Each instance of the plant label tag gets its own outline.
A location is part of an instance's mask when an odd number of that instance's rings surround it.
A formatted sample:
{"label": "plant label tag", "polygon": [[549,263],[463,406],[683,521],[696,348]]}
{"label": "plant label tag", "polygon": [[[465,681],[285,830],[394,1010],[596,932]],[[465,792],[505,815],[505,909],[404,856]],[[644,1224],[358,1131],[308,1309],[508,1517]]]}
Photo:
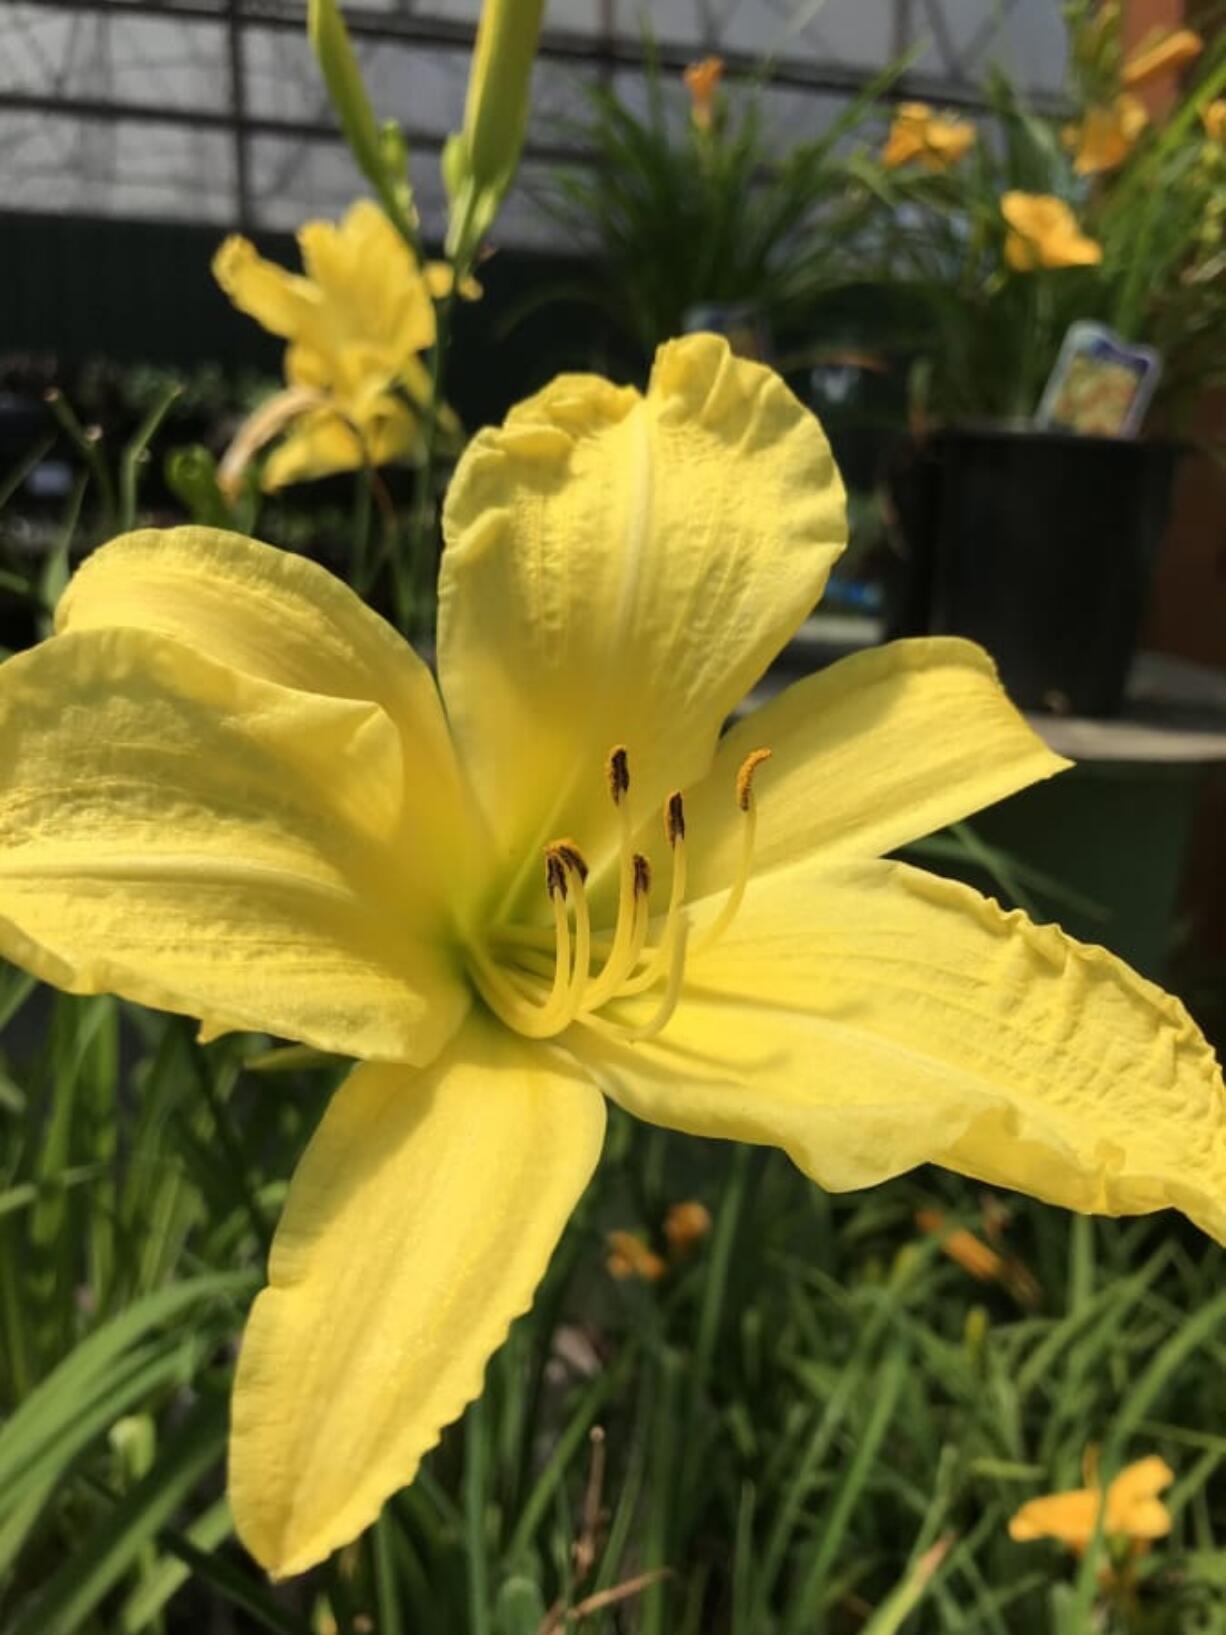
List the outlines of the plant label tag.
{"label": "plant label tag", "polygon": [[1054,369],[1046,385],[1035,420],[1039,428],[1092,436],[1132,438],[1138,434],[1161,372],[1161,357],[1154,349],[1125,341],[1106,326],[1085,320],[1072,323],[1066,334]]}

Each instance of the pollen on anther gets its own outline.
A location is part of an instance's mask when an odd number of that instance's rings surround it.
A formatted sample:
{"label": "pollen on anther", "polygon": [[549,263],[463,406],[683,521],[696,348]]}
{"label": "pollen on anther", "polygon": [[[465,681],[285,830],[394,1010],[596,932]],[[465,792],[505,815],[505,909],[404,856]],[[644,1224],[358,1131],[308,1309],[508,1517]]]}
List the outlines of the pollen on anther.
{"label": "pollen on anther", "polygon": [[676,846],[677,842],[685,838],[686,829],[683,798],[680,792],[676,791],[669,796],[664,809],[664,822],[666,837],[670,846]]}
{"label": "pollen on anther", "polygon": [[633,858],[634,882],[634,889],[637,896],[645,897],[649,894],[651,885],[651,866],[649,860],[644,855],[636,853]]}
{"label": "pollen on anther", "polygon": [[606,769],[611,799],[618,805],[629,789],[628,751],[625,746],[618,745],[611,750],[608,759]]}
{"label": "pollen on anther", "polygon": [[554,849],[550,848],[546,850],[546,881],[548,894],[552,898],[560,895],[564,900],[567,895],[566,872],[562,860]]}
{"label": "pollen on anther", "polygon": [[553,842],[547,850],[559,860],[559,866],[572,869],[578,876],[581,882],[585,882],[589,872],[589,867],[578,846],[573,840],[563,838]]}
{"label": "pollen on anther", "polygon": [[737,802],[742,812],[748,812],[751,803],[753,779],[757,768],[765,761],[771,758],[773,752],[769,749],[761,748],[751,752],[742,763],[737,773],[735,785]]}

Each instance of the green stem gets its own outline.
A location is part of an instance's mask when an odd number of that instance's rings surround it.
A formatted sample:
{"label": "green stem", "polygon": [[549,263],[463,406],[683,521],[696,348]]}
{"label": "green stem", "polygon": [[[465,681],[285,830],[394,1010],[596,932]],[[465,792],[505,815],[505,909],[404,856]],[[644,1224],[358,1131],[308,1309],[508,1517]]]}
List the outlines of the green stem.
{"label": "green stem", "polygon": [[88,430],[83,427],[61,392],[54,388],[45,393],[48,406],[84,459],[92,472],[103,504],[104,532],[108,534],[113,531],[116,513],[115,487],[100,446],[101,432],[95,428]]}
{"label": "green stem", "polygon": [[358,595],[365,596],[369,589],[370,578],[369,555],[373,500],[373,473],[369,462],[365,461],[356,474],[354,501],[352,557],[351,562],[351,582]]}
{"label": "green stem", "polygon": [[485,1408],[483,1401],[478,1398],[469,1409],[465,1427],[464,1450],[464,1525],[471,1635],[492,1635],[489,1613],[489,1590],[485,1532],[485,1495],[487,1474]]}
{"label": "green stem", "polygon": [[409,526],[407,553],[396,552],[393,575],[397,620],[405,634],[411,634],[410,623],[419,592],[428,589],[434,539],[434,490],[437,459],[438,432],[445,389],[452,310],[458,286],[467,270],[458,261],[454,266],[451,286],[436,306],[436,338],[431,360],[430,389],[423,416],[423,459],[419,469],[415,502]]}

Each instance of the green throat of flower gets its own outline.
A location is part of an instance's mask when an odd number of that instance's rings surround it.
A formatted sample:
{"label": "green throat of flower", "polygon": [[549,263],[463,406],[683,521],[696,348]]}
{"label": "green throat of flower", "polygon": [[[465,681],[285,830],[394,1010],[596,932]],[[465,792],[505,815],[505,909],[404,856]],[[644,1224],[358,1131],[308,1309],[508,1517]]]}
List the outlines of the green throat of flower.
{"label": "green throat of flower", "polygon": [[[617,915],[612,937],[593,936],[587,889],[588,866],[578,844],[570,839],[555,840],[544,848],[545,886],[555,920],[553,934],[540,927],[512,924],[499,926],[486,941],[469,948],[469,975],[485,1003],[509,1027],[526,1038],[553,1038],[578,1022],[625,1041],[643,1040],[658,1034],[670,1020],[680,998],[687,960],[707,952],[725,933],[738,911],[750,874],[756,829],[755,770],[772,752],[755,749],[740,766],[734,783],[741,824],[740,868],[714,918],[693,938],[686,904],[687,868],[685,808],[681,792],[673,792],[664,803],[663,828],[673,861],[668,907],[653,941],[651,901],[652,868],[649,858],[634,849],[627,797],[630,784],[627,750],[619,745],[610,752],[605,770],[619,828],[619,883]],[[624,1023],[600,1014],[611,1003],[645,994],[658,988],[656,1007],[641,1022]]]}

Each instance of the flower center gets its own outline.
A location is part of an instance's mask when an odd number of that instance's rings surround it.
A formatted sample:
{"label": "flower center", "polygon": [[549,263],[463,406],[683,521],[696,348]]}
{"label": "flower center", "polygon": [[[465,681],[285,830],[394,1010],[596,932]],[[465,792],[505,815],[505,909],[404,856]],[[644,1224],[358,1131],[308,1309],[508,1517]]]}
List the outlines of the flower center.
{"label": "flower center", "polygon": [[[737,772],[734,789],[741,820],[741,851],[738,872],[714,920],[693,938],[685,901],[687,880],[686,823],[683,794],[674,791],[664,804],[662,829],[673,860],[668,904],[655,941],[651,941],[653,871],[649,858],[634,850],[628,803],[630,777],[627,750],[619,746],[610,753],[605,770],[619,829],[619,881],[617,914],[612,936],[593,936],[586,885],[589,869],[577,842],[564,837],[544,847],[545,887],[554,918],[553,933],[538,926],[503,924],[469,950],[469,974],[483,999],[508,1027],[529,1038],[552,1038],[577,1022],[624,1040],[648,1039],[663,1030],[678,1005],[688,958],[705,953],[724,935],[739,909],[750,874],[756,827],[755,770],[772,752],[761,748],[748,755]],[[632,1026],[598,1014],[612,1002],[644,994],[659,989],[656,1006],[645,1020]]]}

